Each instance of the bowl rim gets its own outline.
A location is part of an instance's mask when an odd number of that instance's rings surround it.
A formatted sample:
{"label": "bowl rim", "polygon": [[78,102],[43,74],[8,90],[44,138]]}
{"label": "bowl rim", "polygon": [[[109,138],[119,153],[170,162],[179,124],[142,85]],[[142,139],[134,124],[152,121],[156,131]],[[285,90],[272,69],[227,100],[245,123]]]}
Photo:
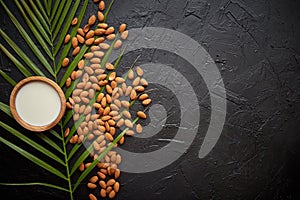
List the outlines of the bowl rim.
{"label": "bowl rim", "polygon": [[[64,92],[62,90],[57,83],[56,83],[52,80],[48,78],[40,76],[32,76],[22,80],[15,85],[11,93],[10,98],[10,110],[12,115],[17,122],[22,126],[27,129],[31,131],[38,132],[42,132],[50,129],[54,127],[60,121],[64,114],[66,109],[66,100]],[[27,84],[32,82],[42,82],[47,84],[53,88],[58,94],[61,102],[61,106],[59,114],[55,120],[49,124],[42,126],[35,126],[28,123],[23,120],[22,119],[19,115],[16,109],[16,105],[15,103],[17,94],[22,87]]]}

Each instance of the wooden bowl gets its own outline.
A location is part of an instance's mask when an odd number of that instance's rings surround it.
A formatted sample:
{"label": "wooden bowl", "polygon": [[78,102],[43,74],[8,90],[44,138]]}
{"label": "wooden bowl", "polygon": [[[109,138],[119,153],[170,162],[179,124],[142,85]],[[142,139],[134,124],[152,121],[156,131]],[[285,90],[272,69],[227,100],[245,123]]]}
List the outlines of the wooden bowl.
{"label": "wooden bowl", "polygon": [[[53,81],[50,79],[44,77],[38,76],[31,76],[33,77],[26,78],[19,82],[14,88],[10,96],[10,109],[13,116],[18,123],[25,128],[31,131],[38,132],[40,132],[48,130],[54,127],[60,120],[63,116],[65,112],[66,106],[66,101],[64,93],[60,87]],[[59,97],[60,101],[60,108],[59,113],[55,119],[51,120],[51,122],[47,124],[41,125],[34,125],[27,122],[20,117],[16,104],[16,101],[17,95],[21,88],[27,84],[32,82],[36,82],[45,83],[50,86],[56,91]],[[44,114],[47,115],[47,113]],[[39,116],[34,116],[37,117]]]}

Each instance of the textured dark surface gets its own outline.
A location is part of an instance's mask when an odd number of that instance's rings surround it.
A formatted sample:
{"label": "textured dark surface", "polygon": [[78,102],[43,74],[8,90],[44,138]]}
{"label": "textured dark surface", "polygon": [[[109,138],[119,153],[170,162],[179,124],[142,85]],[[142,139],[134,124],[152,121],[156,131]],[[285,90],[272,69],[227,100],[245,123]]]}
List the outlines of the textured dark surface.
{"label": "textured dark surface", "polygon": [[[121,190],[116,199],[257,199],[300,199],[300,134],[300,111],[300,53],[299,2],[295,0],[251,1],[226,1],[222,0],[208,1],[193,0],[187,1],[156,0],[146,1],[134,0],[120,1],[116,0],[108,19],[111,24],[117,26],[120,21],[127,23],[129,28],[152,26],[170,28],[188,35],[203,45],[216,62],[224,81],[227,93],[228,108],[226,122],[220,139],[208,156],[201,160],[197,157],[199,149],[208,126],[210,114],[209,96],[207,96],[207,89],[201,77],[193,75],[191,67],[184,61],[172,54],[160,51],[144,50],[138,65],[148,61],[163,63],[176,68],[189,80],[197,93],[201,110],[199,133],[191,148],[178,160],[166,168],[148,174],[135,174],[123,173],[120,179]],[[37,167],[4,145],[0,143],[0,182],[59,182],[52,175]],[[1,194],[15,200],[28,199],[68,199],[67,194],[42,187],[0,187]],[[27,48],[1,7],[0,18],[0,26],[20,43],[20,47]],[[0,68],[17,80],[21,80],[22,77],[5,55],[1,52]],[[144,148],[158,143],[155,137],[144,141],[128,140],[124,147],[140,151]],[[0,77],[0,101],[7,103],[12,87]],[[128,67],[140,52],[133,52],[125,56],[121,66]],[[25,133],[16,123],[0,112],[0,119]],[[166,127],[158,137],[173,137],[174,127]],[[86,199],[87,192],[84,183],[76,195],[76,199]],[[164,102],[168,98],[153,92],[153,101]],[[21,18],[14,4],[6,1],[8,6],[20,20]],[[97,10],[96,5],[90,3],[86,18]],[[4,130],[0,129],[1,136],[10,137]],[[178,123],[177,118],[170,118],[170,123]],[[0,38],[2,44],[4,39]]]}

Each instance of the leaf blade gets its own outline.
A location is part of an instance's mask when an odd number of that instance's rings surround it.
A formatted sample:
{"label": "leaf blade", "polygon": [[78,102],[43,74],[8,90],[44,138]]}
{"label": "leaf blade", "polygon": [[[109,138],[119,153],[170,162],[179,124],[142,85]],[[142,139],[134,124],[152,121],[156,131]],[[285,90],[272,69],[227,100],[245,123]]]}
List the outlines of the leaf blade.
{"label": "leaf blade", "polygon": [[38,165],[46,170],[59,177],[63,179],[68,180],[66,176],[56,169],[44,161],[26,151],[12,143],[0,136],[0,141],[20,154],[32,162]]}
{"label": "leaf blade", "polygon": [[7,56],[15,65],[22,74],[26,77],[32,76],[32,75],[17,59],[4,47],[1,43],[0,46],[1,49]]}
{"label": "leaf blade", "polygon": [[7,34],[3,32],[1,28],[0,30],[0,34],[6,41],[10,46],[19,56],[19,57],[23,59],[23,60],[30,68],[35,74],[41,76],[45,76],[44,74],[29,58],[13,41],[10,37],[6,35]]}
{"label": "leaf blade", "polygon": [[3,71],[0,69],[0,75],[9,83],[13,86],[15,86],[17,83],[9,76]]}
{"label": "leaf blade", "polygon": [[15,136],[19,139],[26,143],[30,146],[42,153],[48,157],[63,165],[65,165],[65,163],[58,157],[50,151],[36,142],[34,141],[22,134],[18,131],[7,125],[1,121],[0,122],[0,126]]}
{"label": "leaf blade", "polygon": [[18,21],[11,12],[6,6],[3,1],[0,1],[0,2],[11,20],[22,36],[24,40],[25,40],[27,44],[34,53],[35,55],[49,72],[50,72],[51,75],[54,76],[54,73],[50,65],[47,61],[44,56],[40,51],[36,45],[34,43],[22,26],[20,24]]}

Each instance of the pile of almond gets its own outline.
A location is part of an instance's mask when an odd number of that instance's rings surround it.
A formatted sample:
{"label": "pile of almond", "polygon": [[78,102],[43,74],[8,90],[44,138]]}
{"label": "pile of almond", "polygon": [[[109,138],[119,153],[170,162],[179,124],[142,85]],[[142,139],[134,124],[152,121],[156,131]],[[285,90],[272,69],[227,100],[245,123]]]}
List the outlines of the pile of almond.
{"label": "pile of almond", "polygon": [[[113,63],[105,63],[103,67],[100,62],[112,44],[114,49],[119,49],[122,45],[122,41],[128,37],[128,32],[124,23],[117,28],[121,39],[116,38],[115,28],[103,22],[105,17],[102,12],[105,8],[105,1],[94,0],[98,5],[98,23],[96,16],[92,15],[88,20],[87,24],[77,30],[77,35],[73,38],[68,34],[65,38],[65,43],[72,42],[72,56],[76,56],[79,52],[82,44],[90,47],[90,49],[78,63],[77,68],[71,75],[65,84],[68,88],[74,80],[76,84],[71,97],[68,99],[67,106],[69,109],[73,109],[73,117],[74,123],[78,124],[77,133],[72,136],[70,140],[70,144],[79,144],[83,142],[93,147],[90,155],[94,160],[112,143],[122,130],[126,129],[126,134],[114,146],[122,145],[125,140],[125,136],[131,136],[137,133],[142,133],[142,125],[133,123],[133,118],[146,119],[147,117],[144,111],[139,111],[134,114],[130,112],[130,108],[136,101],[140,101],[145,108],[152,102],[145,90],[148,85],[147,79],[143,78],[144,72],[140,67],[132,67],[124,78],[117,74]],[[96,200],[98,196],[105,197],[114,198],[120,189],[120,183],[117,181],[120,176],[120,170],[118,167],[122,160],[121,155],[112,149],[97,165],[98,169],[97,173],[90,177],[87,187],[90,189],[89,199]],[[80,165],[79,170],[84,171],[92,162],[87,162]],[[67,67],[69,63],[69,58],[65,58],[62,63],[62,67]],[[70,131],[69,127],[65,132],[65,137],[67,137]],[[76,18],[72,21],[72,25],[76,24],[78,20]],[[90,29],[97,23],[95,30]]]}

